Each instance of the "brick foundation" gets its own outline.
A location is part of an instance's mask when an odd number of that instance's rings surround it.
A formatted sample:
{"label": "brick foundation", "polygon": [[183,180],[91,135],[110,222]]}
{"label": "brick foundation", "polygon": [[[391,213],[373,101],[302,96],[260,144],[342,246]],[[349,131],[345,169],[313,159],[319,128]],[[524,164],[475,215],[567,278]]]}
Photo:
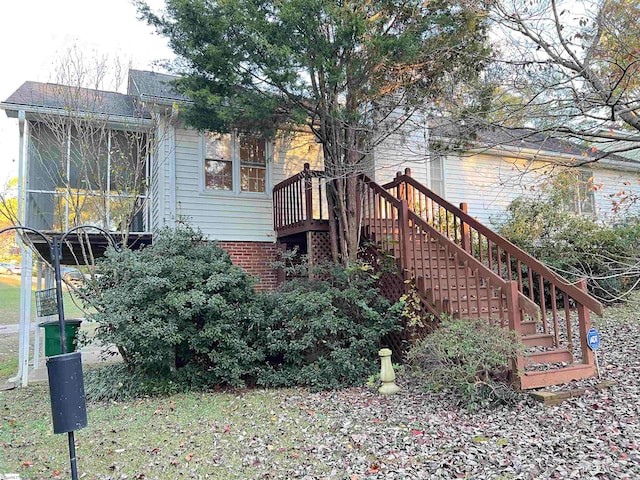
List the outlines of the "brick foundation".
{"label": "brick foundation", "polygon": [[245,272],[259,279],[259,281],[256,285],[256,290],[272,290],[276,288],[279,282],[279,272],[271,267],[272,262],[278,258],[278,254],[282,246],[277,243],[241,241],[218,241],[217,244],[222,248],[227,251],[234,265],[241,267]]}

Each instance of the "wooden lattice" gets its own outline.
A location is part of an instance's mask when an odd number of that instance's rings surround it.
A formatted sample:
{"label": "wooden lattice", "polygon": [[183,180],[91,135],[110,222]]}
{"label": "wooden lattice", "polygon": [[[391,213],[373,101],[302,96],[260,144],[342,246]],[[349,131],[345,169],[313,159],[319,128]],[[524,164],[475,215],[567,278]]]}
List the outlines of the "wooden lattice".
{"label": "wooden lattice", "polygon": [[318,265],[324,262],[331,260],[332,256],[331,253],[331,246],[329,234],[328,232],[320,232],[312,231],[308,233],[311,248],[309,249],[310,259],[309,258],[311,265]]}

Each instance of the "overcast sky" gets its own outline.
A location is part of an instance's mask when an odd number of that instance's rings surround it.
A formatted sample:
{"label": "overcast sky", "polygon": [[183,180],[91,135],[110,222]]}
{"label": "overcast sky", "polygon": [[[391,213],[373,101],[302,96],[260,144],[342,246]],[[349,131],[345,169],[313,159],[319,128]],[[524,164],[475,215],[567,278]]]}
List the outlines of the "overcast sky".
{"label": "overcast sky", "polygon": [[[52,79],[55,59],[74,44],[87,52],[98,51],[105,54],[111,54],[131,63],[134,68],[160,70],[153,65],[155,61],[171,58],[172,54],[163,38],[155,34],[152,28],[137,19],[135,9],[129,0],[0,0],[0,16],[3,20],[0,30],[0,100],[4,101],[23,83],[28,80],[46,82]],[[8,119],[4,111],[0,110],[0,182],[4,183],[9,178],[17,176],[18,152],[18,128],[16,120]],[[165,3],[161,0],[152,0],[147,2],[154,7],[160,7]]]}

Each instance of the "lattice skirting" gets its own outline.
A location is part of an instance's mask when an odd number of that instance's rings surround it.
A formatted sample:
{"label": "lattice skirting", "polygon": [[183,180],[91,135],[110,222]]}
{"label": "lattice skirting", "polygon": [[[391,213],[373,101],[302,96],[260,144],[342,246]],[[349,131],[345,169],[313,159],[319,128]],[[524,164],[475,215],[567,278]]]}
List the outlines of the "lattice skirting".
{"label": "lattice skirting", "polygon": [[311,265],[316,265],[331,260],[332,257],[331,252],[331,246],[329,232],[319,232],[311,231],[307,233],[308,237],[308,245],[309,247],[308,252]]}

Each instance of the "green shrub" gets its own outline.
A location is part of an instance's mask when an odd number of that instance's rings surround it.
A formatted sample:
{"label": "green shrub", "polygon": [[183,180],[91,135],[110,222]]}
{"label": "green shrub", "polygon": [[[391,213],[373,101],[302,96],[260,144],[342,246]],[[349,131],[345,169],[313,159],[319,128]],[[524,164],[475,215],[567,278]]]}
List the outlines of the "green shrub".
{"label": "green shrub", "polygon": [[110,251],[99,263],[100,274],[93,285],[93,305],[98,310],[88,318],[99,323],[95,336],[105,344],[117,345],[127,367],[134,373],[162,379],[173,379],[196,387],[222,384],[243,385],[245,378],[262,358],[260,352],[254,348],[256,327],[263,315],[256,303],[252,280],[240,268],[233,266],[226,252],[211,242],[205,242],[202,234],[187,227],[181,227],[175,230],[165,229],[155,236],[153,245],[138,251]]}
{"label": "green shrub", "polygon": [[413,345],[407,353],[407,360],[411,366],[413,374],[429,388],[435,390],[451,388],[458,394],[461,402],[471,407],[487,403],[506,403],[516,398],[513,390],[510,386],[509,362],[522,351],[522,345],[515,333],[503,328],[489,325],[486,320],[455,320],[445,319],[435,331]]}
{"label": "green shrub", "polygon": [[500,225],[499,232],[509,240],[570,280],[586,278],[590,292],[604,301],[614,301],[623,293],[640,279],[640,271],[632,266],[637,264],[640,233],[640,218],[632,217],[613,225],[606,225],[599,223],[591,217],[576,215],[563,209],[562,197],[558,195],[551,195],[544,198],[520,198],[513,201],[508,208],[506,220]]}
{"label": "green shrub", "polygon": [[92,402],[109,401],[124,401],[145,396],[162,396],[185,392],[189,389],[188,385],[171,379],[171,377],[160,377],[148,375],[141,372],[132,371],[126,364],[110,364],[99,367],[88,369],[84,372],[84,386],[87,399]]}
{"label": "green shrub", "polygon": [[293,280],[284,284],[279,291],[263,296],[265,316],[259,340],[267,359],[256,380],[259,384],[267,386],[285,386],[302,385],[317,389],[324,389],[364,383],[379,367],[377,352],[380,347],[380,339],[387,333],[398,330],[402,304],[391,305],[379,292],[375,285],[376,279],[367,265],[358,264],[346,269],[334,265],[315,272],[315,277],[322,280]]}

